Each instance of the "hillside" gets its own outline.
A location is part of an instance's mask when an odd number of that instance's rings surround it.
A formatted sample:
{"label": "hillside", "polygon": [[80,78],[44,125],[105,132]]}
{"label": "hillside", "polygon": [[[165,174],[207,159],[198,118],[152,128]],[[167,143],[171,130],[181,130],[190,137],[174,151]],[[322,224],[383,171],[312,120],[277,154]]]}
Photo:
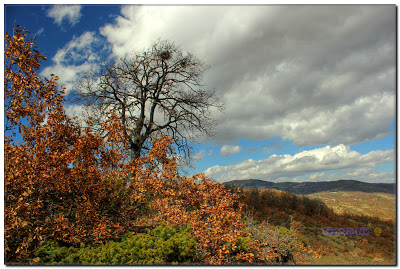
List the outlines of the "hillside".
{"label": "hillside", "polygon": [[395,183],[367,183],[354,180],[323,181],[321,182],[280,182],[278,183],[261,180],[253,179],[248,179],[246,180],[235,180],[223,183],[223,184],[241,188],[246,189],[257,189],[261,190],[266,189],[272,189],[292,192],[296,194],[308,195],[309,194],[321,192],[350,191],[358,191],[368,193],[377,193],[375,192],[395,194],[396,188]]}
{"label": "hillside", "polygon": [[[302,264],[323,265],[395,265],[396,251],[395,243],[396,227],[394,213],[393,218],[384,220],[376,217],[356,214],[348,211],[337,213],[320,199],[303,195],[299,195],[289,192],[269,189],[263,190],[248,190],[244,189],[242,201],[246,204],[246,215],[257,221],[266,221],[269,225],[284,226],[292,230],[293,222],[297,223],[297,234],[302,241],[321,255],[319,258],[312,258]],[[369,229],[369,234],[355,235],[324,234],[324,230],[328,228],[356,229],[362,227]],[[358,199],[365,195],[363,199],[359,200],[360,208],[362,202],[378,195],[359,192],[357,198]],[[380,206],[386,206],[376,203],[376,210]],[[379,208],[384,212],[387,208]]]}
{"label": "hillside", "polygon": [[311,194],[307,197],[320,199],[337,214],[341,214],[345,213],[378,217],[384,220],[394,219],[396,215],[396,195],[388,193],[364,193],[359,191],[353,192],[324,192]]}

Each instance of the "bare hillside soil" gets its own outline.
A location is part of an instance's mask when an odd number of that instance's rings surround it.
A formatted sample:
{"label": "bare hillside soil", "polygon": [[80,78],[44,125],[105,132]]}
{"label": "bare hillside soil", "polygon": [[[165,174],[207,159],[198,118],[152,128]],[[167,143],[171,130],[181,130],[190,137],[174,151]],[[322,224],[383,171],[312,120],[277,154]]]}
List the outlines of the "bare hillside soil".
{"label": "bare hillside soil", "polygon": [[396,216],[396,197],[394,194],[384,193],[375,193],[353,192],[346,192],[341,191],[337,192],[323,192],[307,195],[308,197],[321,199],[326,205],[333,209],[336,214],[353,214],[377,217],[383,220],[394,220]]}

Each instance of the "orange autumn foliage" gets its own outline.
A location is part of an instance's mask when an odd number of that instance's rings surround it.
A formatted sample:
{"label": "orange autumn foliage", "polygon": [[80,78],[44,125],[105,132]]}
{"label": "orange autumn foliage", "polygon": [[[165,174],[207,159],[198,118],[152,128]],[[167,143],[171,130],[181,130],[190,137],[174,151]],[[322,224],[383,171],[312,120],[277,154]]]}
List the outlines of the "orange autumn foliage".
{"label": "orange autumn foliage", "polygon": [[[150,151],[148,156],[141,157],[129,167],[137,175],[132,179],[130,187],[137,193],[133,199],[137,199],[148,206],[148,215],[145,219],[147,223],[159,223],[164,222],[176,225],[184,225],[191,222],[194,235],[198,243],[199,254],[204,262],[213,264],[228,263],[243,261],[251,262],[254,254],[240,252],[235,245],[240,237],[249,236],[243,229],[245,224],[242,220],[242,204],[238,203],[239,193],[233,194],[223,188],[224,186],[206,177],[202,174],[197,174],[189,178],[181,176],[177,173],[178,166],[175,159],[166,153],[173,140],[168,137],[153,138],[153,147]],[[142,169],[149,164],[154,168],[151,169]]]}
{"label": "orange autumn foliage", "polygon": [[54,241],[62,245],[78,247],[80,243],[91,244],[100,244],[117,237],[126,231],[138,231],[144,227],[154,227],[163,222],[179,225],[190,223],[197,243],[199,261],[214,264],[241,262],[252,262],[254,254],[238,250],[236,245],[239,239],[248,236],[242,221],[242,204],[238,202],[238,195],[225,190],[223,186],[201,174],[188,178],[179,175],[171,146],[172,139],[162,136],[153,137],[153,146],[148,155],[140,157],[134,161],[129,161],[123,150],[127,140],[122,131],[122,124],[116,116],[111,114],[108,122],[103,126],[110,134],[105,142],[100,135],[92,131],[90,119],[84,129],[76,120],[67,116],[63,108],[63,90],[57,90],[56,77],[43,80],[35,74],[45,57],[34,48],[33,40],[26,40],[26,31],[17,29],[13,36],[6,35],[5,58],[5,94],[7,130],[12,130],[17,126],[24,142],[14,143],[14,134],[5,136],[5,245],[6,263],[29,262],[32,255],[46,240]]}
{"label": "orange autumn foliage", "polygon": [[9,124],[6,129],[11,130],[17,126],[22,135],[23,143],[13,143],[13,134],[5,137],[5,193],[6,197],[5,212],[5,241],[6,261],[11,262],[26,261],[27,257],[46,239],[52,240],[68,244],[78,244],[82,242],[97,243],[124,231],[124,225],[115,220],[116,216],[109,214],[107,207],[116,197],[109,195],[109,179],[102,177],[105,166],[104,161],[112,155],[98,134],[91,132],[90,127],[85,130],[75,121],[66,115],[62,105],[64,101],[63,92],[56,89],[55,76],[50,80],[43,80],[36,75],[36,71],[40,66],[40,61],[46,58],[34,49],[33,40],[26,40],[26,31],[16,29],[14,36],[6,35],[5,62],[5,100],[8,105],[5,115]]}

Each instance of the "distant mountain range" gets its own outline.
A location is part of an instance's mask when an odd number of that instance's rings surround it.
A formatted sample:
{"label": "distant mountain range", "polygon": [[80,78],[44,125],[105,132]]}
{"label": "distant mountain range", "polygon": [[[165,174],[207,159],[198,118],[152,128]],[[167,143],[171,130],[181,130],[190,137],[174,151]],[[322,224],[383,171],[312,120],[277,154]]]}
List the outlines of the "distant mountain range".
{"label": "distant mountain range", "polygon": [[322,182],[280,182],[278,183],[255,179],[247,179],[245,180],[235,180],[223,183],[224,185],[228,185],[245,189],[272,189],[284,191],[289,191],[296,194],[300,194],[305,195],[320,192],[349,191],[357,191],[369,193],[378,192],[389,193],[396,194],[396,183],[367,183],[354,180],[320,181]]}

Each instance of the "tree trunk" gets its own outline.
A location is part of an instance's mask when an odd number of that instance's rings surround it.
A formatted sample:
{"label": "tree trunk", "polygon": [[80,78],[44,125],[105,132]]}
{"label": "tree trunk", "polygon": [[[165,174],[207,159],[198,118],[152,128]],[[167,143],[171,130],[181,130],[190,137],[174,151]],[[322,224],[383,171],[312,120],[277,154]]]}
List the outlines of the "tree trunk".
{"label": "tree trunk", "polygon": [[131,161],[135,161],[136,159],[140,157],[141,146],[136,143],[132,142],[131,141],[130,152],[131,150],[130,155]]}

